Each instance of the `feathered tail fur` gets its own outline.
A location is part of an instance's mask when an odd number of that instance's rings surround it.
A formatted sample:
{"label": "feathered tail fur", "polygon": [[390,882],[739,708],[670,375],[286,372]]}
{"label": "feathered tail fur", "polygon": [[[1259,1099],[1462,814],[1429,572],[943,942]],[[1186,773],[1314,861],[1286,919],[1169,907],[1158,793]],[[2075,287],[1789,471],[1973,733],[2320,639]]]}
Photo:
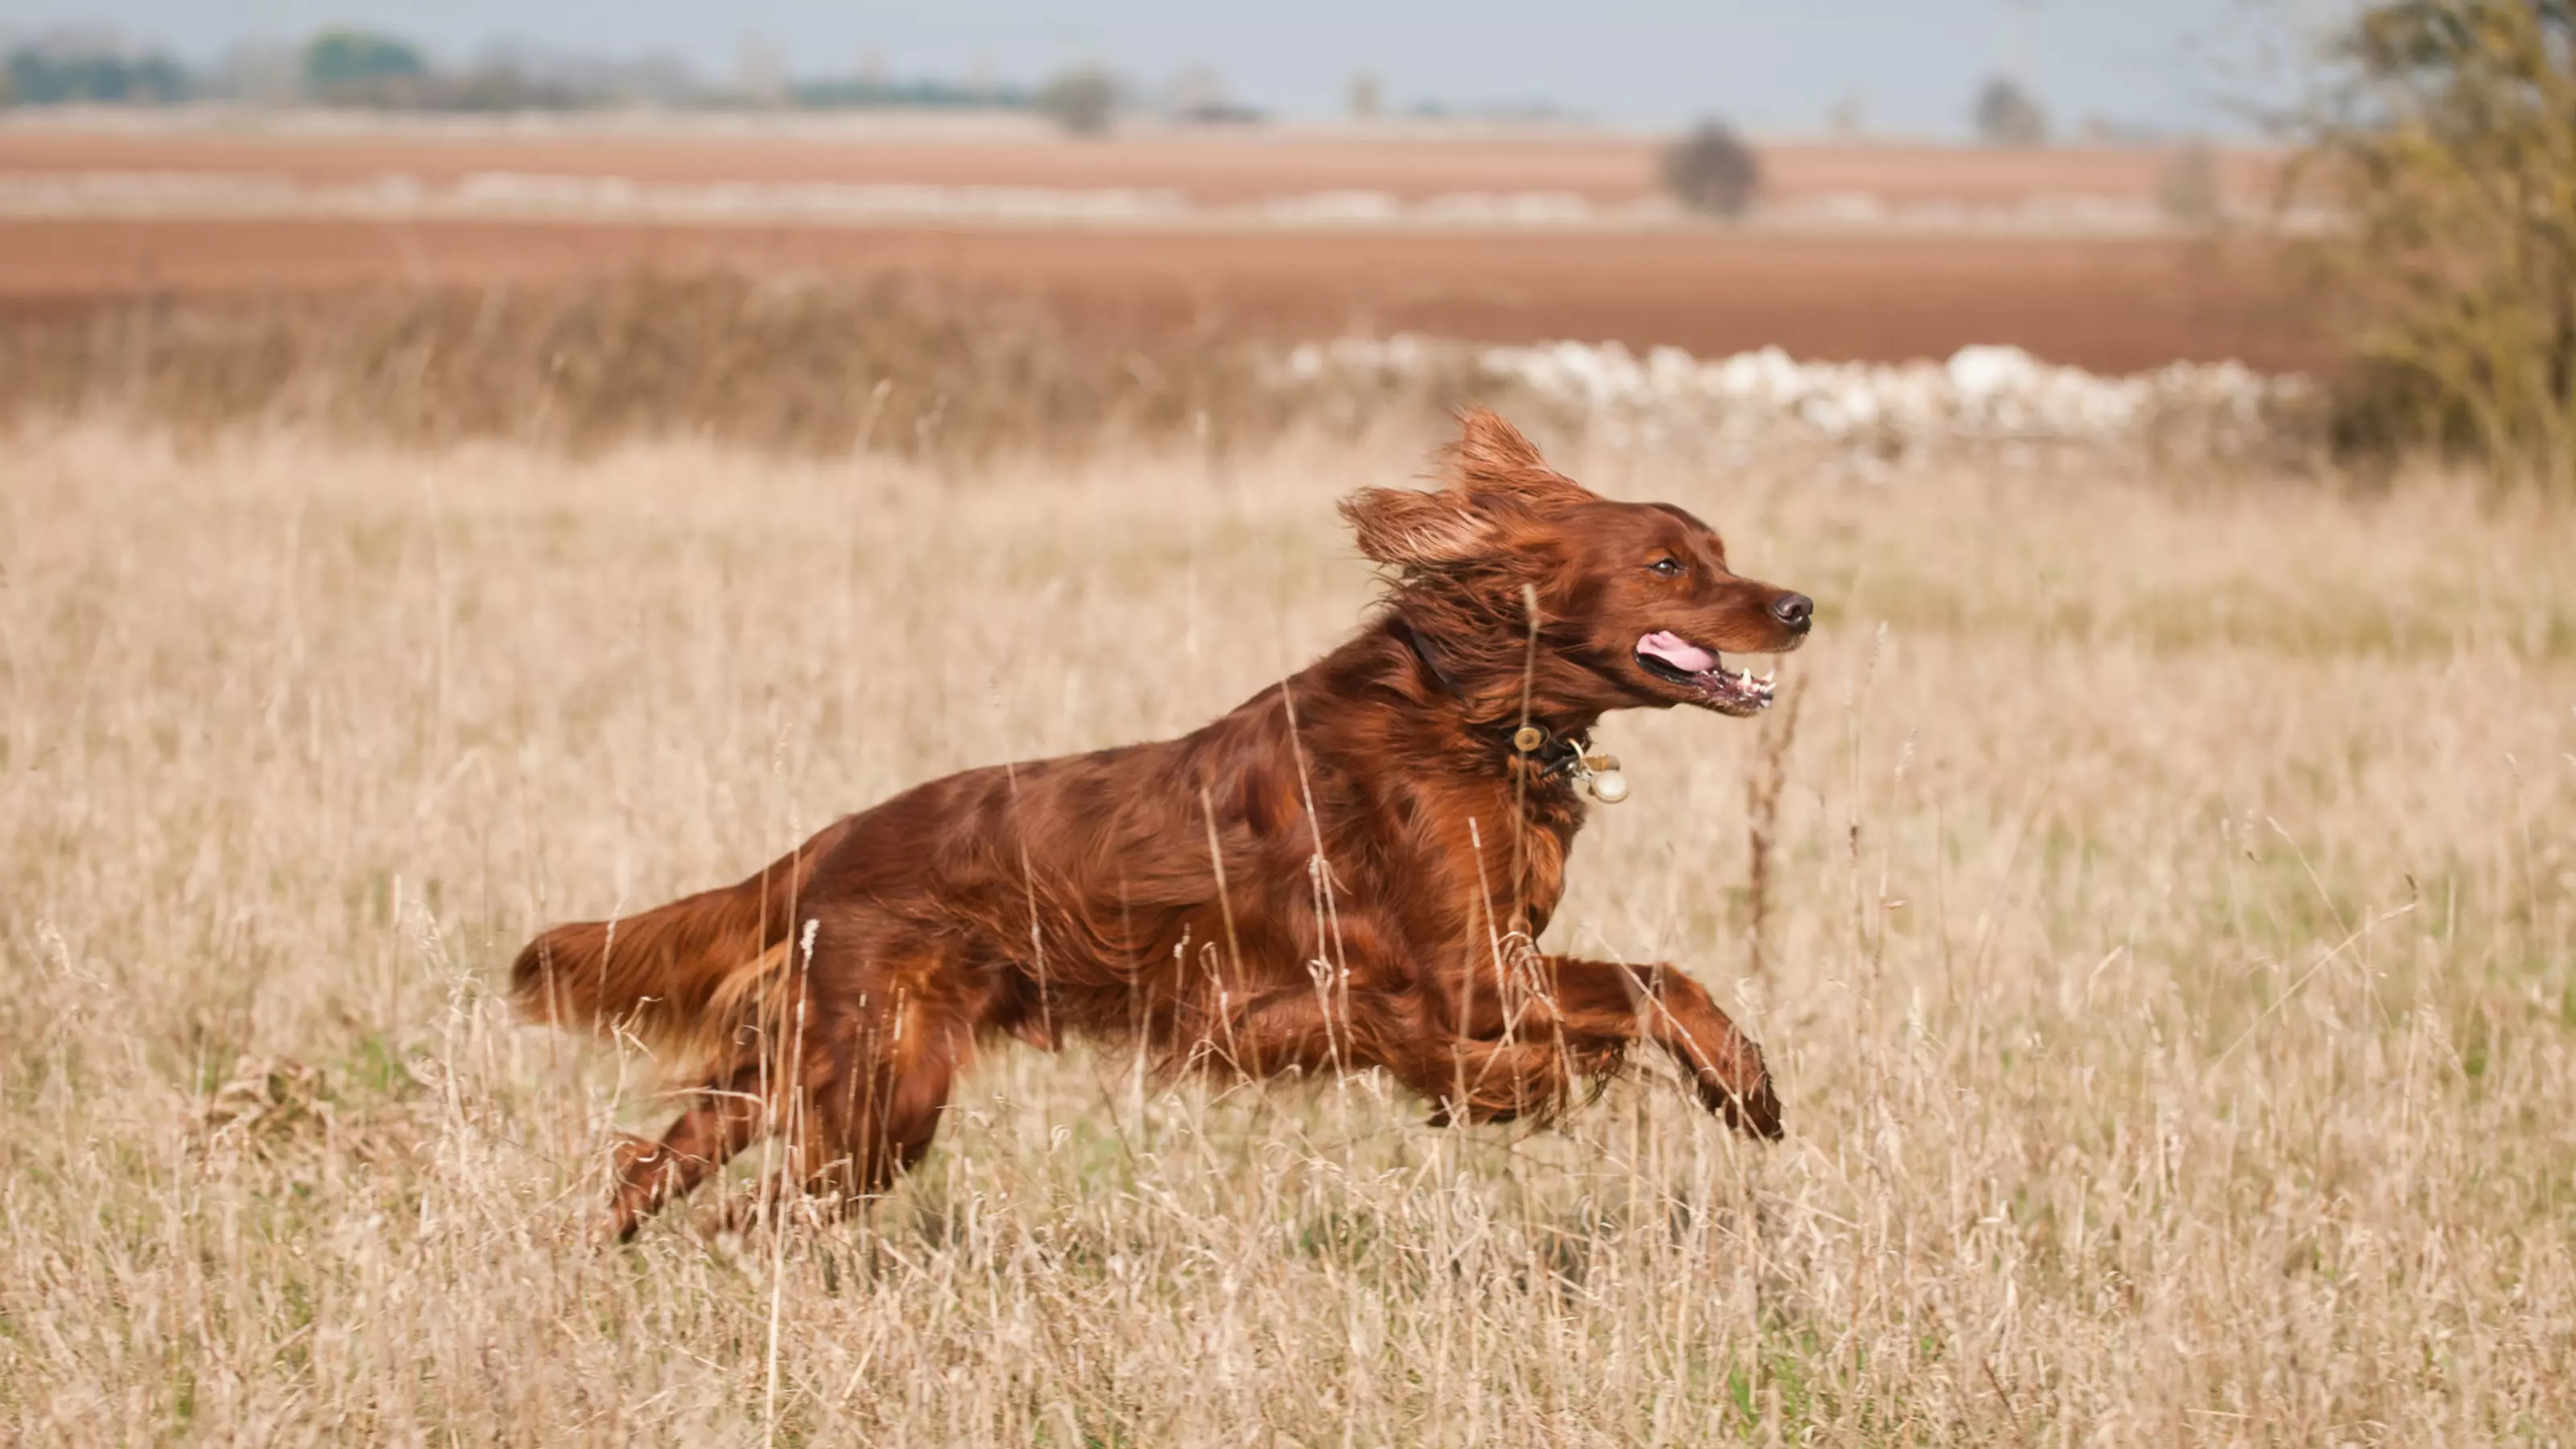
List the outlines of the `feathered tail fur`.
{"label": "feathered tail fur", "polygon": [[517,955],[511,974],[512,997],[520,1013],[531,1021],[634,1037],[685,1070],[729,1053],[742,1026],[755,1020],[788,977],[794,945],[796,904],[822,854],[837,840],[843,828],[837,825],[749,878],[622,919],[562,924],[542,932]]}

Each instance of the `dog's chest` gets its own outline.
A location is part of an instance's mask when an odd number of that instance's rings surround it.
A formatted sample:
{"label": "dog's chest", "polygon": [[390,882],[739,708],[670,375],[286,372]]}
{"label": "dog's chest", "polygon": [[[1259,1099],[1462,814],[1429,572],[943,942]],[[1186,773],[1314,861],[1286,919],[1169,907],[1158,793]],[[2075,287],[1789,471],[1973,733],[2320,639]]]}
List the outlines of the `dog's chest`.
{"label": "dog's chest", "polygon": [[1477,923],[1470,932],[1479,936],[1487,926],[1535,935],[1543,931],[1563,894],[1568,854],[1583,820],[1583,807],[1561,788],[1528,795],[1512,785],[1479,781],[1450,783],[1430,791],[1416,823],[1430,827],[1416,833],[1421,852],[1414,867]]}
{"label": "dog's chest", "polygon": [[1568,800],[1560,806],[1553,802],[1523,813],[1517,838],[1520,843],[1518,884],[1525,906],[1518,926],[1534,938],[1544,930],[1563,895],[1569,858],[1575,835],[1583,823],[1583,806]]}

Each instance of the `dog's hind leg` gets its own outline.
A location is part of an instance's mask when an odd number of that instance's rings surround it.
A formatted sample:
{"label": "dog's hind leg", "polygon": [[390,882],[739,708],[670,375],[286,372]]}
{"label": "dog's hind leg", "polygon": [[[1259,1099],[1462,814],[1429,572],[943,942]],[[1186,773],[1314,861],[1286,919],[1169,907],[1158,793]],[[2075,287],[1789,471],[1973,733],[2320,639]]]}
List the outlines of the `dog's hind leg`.
{"label": "dog's hind leg", "polygon": [[632,1238],[645,1219],[673,1198],[686,1194],[758,1138],[770,1120],[756,1082],[741,1076],[709,1083],[657,1143],[633,1137],[618,1146],[614,1166],[615,1185],[610,1202],[608,1230],[618,1242]]}
{"label": "dog's hind leg", "polygon": [[809,1077],[800,1110],[805,1116],[792,1133],[794,1155],[778,1186],[796,1185],[809,1195],[809,1205],[832,1217],[886,1194],[900,1174],[916,1165],[931,1147],[957,1077],[971,1054],[974,1026],[957,1003],[894,985],[879,976],[867,1005],[831,1022],[831,1048]]}

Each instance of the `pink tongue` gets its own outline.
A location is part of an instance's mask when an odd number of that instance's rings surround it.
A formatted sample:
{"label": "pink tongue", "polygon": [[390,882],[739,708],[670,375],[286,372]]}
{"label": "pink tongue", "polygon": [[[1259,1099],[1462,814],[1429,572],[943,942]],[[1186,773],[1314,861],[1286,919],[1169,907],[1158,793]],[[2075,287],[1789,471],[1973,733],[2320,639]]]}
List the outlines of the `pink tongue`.
{"label": "pink tongue", "polygon": [[1689,643],[1669,631],[1659,631],[1643,637],[1637,645],[1637,652],[1655,657],[1686,673],[1701,673],[1714,669],[1719,661],[1711,652]]}

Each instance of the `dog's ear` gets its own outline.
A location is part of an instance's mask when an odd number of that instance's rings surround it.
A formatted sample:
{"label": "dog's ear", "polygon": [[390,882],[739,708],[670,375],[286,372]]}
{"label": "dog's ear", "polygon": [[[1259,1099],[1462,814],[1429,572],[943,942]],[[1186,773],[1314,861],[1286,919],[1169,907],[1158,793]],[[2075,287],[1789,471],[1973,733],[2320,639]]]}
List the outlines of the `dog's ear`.
{"label": "dog's ear", "polygon": [[1498,542],[1493,520],[1464,494],[1451,489],[1434,492],[1374,487],[1360,490],[1341,501],[1338,509],[1354,529],[1361,552],[1372,561],[1398,569],[1432,571],[1457,568],[1494,553]]}
{"label": "dog's ear", "polygon": [[1415,572],[1455,571],[1513,554],[1547,532],[1544,521],[1553,510],[1598,498],[1548,467],[1535,446],[1512,425],[1485,408],[1461,410],[1462,437],[1443,454],[1442,487],[1434,492],[1367,487],[1343,500],[1339,509],[1354,528],[1362,553],[1380,564]]}
{"label": "dog's ear", "polygon": [[1452,488],[1475,494],[1499,494],[1541,511],[1596,500],[1597,496],[1549,467],[1535,445],[1513,425],[1486,408],[1470,407],[1460,410],[1461,437],[1445,454],[1443,476]]}

